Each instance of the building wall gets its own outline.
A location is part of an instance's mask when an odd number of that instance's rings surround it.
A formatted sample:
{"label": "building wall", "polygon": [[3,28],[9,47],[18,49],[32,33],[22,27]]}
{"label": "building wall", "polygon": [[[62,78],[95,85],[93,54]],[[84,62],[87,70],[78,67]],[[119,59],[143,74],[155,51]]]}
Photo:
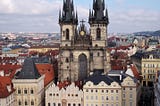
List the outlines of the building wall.
{"label": "building wall", "polygon": [[15,99],[14,95],[15,97],[15,92],[13,92],[13,93],[8,96],[9,97],[4,98],[0,98],[0,106],[15,106]]}
{"label": "building wall", "polygon": [[43,106],[44,94],[44,76],[42,76],[38,79],[29,79],[31,80],[27,79],[28,80],[24,79],[13,79],[14,88],[16,89],[16,93],[15,97],[16,101],[16,106],[20,106],[21,103],[22,106],[26,106],[24,105],[27,104],[27,106]]}
{"label": "building wall", "polygon": [[[107,46],[106,45],[107,35],[107,26],[104,24],[95,24],[91,25],[91,29],[90,27],[91,31],[92,41],[92,46],[95,47],[97,45],[103,47]],[[99,28],[101,29],[101,39],[100,40],[96,40],[97,32],[96,32],[98,27]]]}
{"label": "building wall", "polygon": [[99,85],[95,85],[91,82],[89,81],[83,86],[84,98],[84,106],[114,106],[112,105],[117,106],[122,106],[121,103],[122,103],[121,94],[122,94],[121,87],[118,83],[114,82],[110,84],[112,85],[108,85],[104,82],[103,81],[98,84]]}
{"label": "building wall", "polygon": [[45,95],[45,106],[83,106],[83,91],[81,90],[76,86],[75,85],[73,82],[72,84],[64,88],[60,89],[59,87],[54,84],[53,84],[46,90]]}
{"label": "building wall", "polygon": [[136,90],[141,90],[137,88],[137,85],[134,81],[134,80],[129,77],[128,77],[124,79],[121,85],[122,85],[122,106],[137,106],[138,102],[137,97],[138,94],[136,94],[140,92]]}
{"label": "building wall", "polygon": [[37,48],[32,48],[28,49],[29,52],[33,51],[42,53],[46,53],[47,51],[54,50],[59,50],[59,48],[57,47],[53,48],[55,47],[51,48],[53,47],[41,47]]}
{"label": "building wall", "polygon": [[[63,49],[64,48],[60,49],[61,53],[60,51],[59,58],[59,80],[62,81],[67,80],[68,78],[72,80],[70,81],[76,81],[80,79],[78,79],[79,77],[79,57],[82,53],[83,54],[86,56],[87,60],[87,76],[89,76],[89,74],[91,71],[92,73],[94,69],[104,69],[104,73],[107,73],[110,69],[110,54],[105,48],[101,49],[100,48],[94,49],[93,47],[93,50],[88,50],[88,47],[87,49],[81,48],[80,48],[76,50],[67,48]],[[73,54],[73,58],[71,60],[71,55],[70,57],[71,52]],[[93,56],[92,58],[91,56],[91,52]],[[68,59],[68,61],[65,60]]]}
{"label": "building wall", "polygon": [[143,79],[142,82],[143,86],[149,86],[153,84],[153,82],[155,82],[157,78],[157,74],[160,70],[160,59],[158,58],[153,58],[153,55],[150,55],[149,58],[144,58],[143,57],[142,62],[141,66],[142,64],[141,68],[142,66],[142,72],[141,70]]}

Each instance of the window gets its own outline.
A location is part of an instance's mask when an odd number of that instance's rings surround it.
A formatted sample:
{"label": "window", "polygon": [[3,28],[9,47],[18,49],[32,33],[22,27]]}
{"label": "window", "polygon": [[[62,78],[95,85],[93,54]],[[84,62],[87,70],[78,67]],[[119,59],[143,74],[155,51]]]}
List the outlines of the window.
{"label": "window", "polygon": [[70,102],[68,105],[69,106],[71,106]]}
{"label": "window", "polygon": [[49,96],[52,96],[52,93],[50,93]]}
{"label": "window", "polygon": [[118,100],[118,96],[116,96],[116,100]]}
{"label": "window", "polygon": [[69,29],[66,29],[66,40],[69,40]]}
{"label": "window", "polygon": [[18,104],[21,105],[22,105],[21,101],[19,100]]}
{"label": "window", "polygon": [[129,89],[132,90],[132,88]]}
{"label": "window", "polygon": [[114,98],[115,97],[111,96],[111,100],[114,100]]}
{"label": "window", "polygon": [[18,90],[18,94],[21,94],[21,90],[19,88]]}
{"label": "window", "polygon": [[132,102],[130,102],[130,106],[132,106]]}
{"label": "window", "polygon": [[31,105],[34,105],[34,101],[31,101]]}
{"label": "window", "polygon": [[118,90],[116,90],[116,93],[118,93]]}
{"label": "window", "polygon": [[25,105],[28,105],[27,101],[25,101]]}
{"label": "window", "polygon": [[25,89],[24,92],[24,94],[27,94],[27,89]]}
{"label": "window", "polygon": [[96,96],[96,100],[98,100],[98,96]]}
{"label": "window", "polygon": [[48,106],[50,106],[50,103],[48,103]]}
{"label": "window", "polygon": [[97,35],[96,39],[99,40],[101,39],[101,29],[99,28],[98,27],[96,32],[98,33],[96,33]]}
{"label": "window", "polygon": [[125,94],[123,94],[123,98],[125,98]]}
{"label": "window", "polygon": [[53,103],[53,106],[56,106],[56,103]]}
{"label": "window", "polygon": [[111,93],[115,92],[113,91],[115,90],[111,90]]}
{"label": "window", "polygon": [[78,104],[78,106],[81,106],[81,104]]}
{"label": "window", "polygon": [[75,102],[73,105],[74,106],[76,106]]}
{"label": "window", "polygon": [[69,61],[68,57],[67,59],[66,57],[66,63],[70,62]]}
{"label": "window", "polygon": [[104,93],[104,90],[102,90],[102,93]]}
{"label": "window", "polygon": [[91,100],[93,100],[93,96],[91,96]]}
{"label": "window", "polygon": [[88,100],[88,96],[86,96],[87,101]]}
{"label": "window", "polygon": [[98,58],[100,55],[99,51],[97,54]]}
{"label": "window", "polygon": [[58,106],[61,106],[60,102],[59,104],[58,102]]}
{"label": "window", "polygon": [[102,96],[102,100],[104,100],[104,96]]}
{"label": "window", "polygon": [[130,94],[130,98],[132,98],[132,94]]}
{"label": "window", "polygon": [[32,88],[30,92],[31,92],[32,95],[34,92]]}

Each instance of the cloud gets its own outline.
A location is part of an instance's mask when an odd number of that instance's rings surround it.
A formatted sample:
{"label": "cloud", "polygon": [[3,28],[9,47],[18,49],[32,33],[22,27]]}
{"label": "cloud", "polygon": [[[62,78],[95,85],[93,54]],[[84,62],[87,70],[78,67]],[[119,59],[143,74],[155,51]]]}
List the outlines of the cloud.
{"label": "cloud", "polygon": [[0,13],[7,13],[10,14],[8,13],[16,14],[14,13],[19,14],[47,14],[57,10],[61,7],[61,3],[62,4],[60,0],[1,0],[0,3]]}
{"label": "cloud", "polygon": [[[62,8],[63,0],[0,0],[0,31],[7,32],[13,31],[14,32],[23,32],[21,31],[28,32],[59,32],[58,17],[58,10]],[[159,29],[160,24],[159,22],[160,18],[160,14],[158,10],[147,10],[143,7],[133,8],[129,8],[127,9],[125,8],[130,6],[125,6],[126,4],[126,0],[113,0],[116,2],[112,2],[110,1],[106,2],[108,6],[110,23],[109,26],[109,32],[130,32],[148,30],[155,30]],[[91,6],[93,2],[89,2],[85,0],[79,1],[78,0],[73,2],[77,3],[77,5],[75,5],[75,11],[77,8],[78,13],[79,21],[84,18],[87,24],[88,18],[88,14],[89,10],[92,6],[88,7],[87,3],[90,3]],[[111,4],[108,4],[108,2],[111,3]]]}
{"label": "cloud", "polygon": [[[160,19],[160,13],[157,11],[152,11],[141,9],[134,9],[132,10],[120,11],[116,11],[115,13],[115,11],[110,13],[110,26],[111,24],[110,29],[112,32],[116,27],[117,32],[131,32],[136,31],[153,30],[158,30],[160,25],[159,21]],[[119,30],[118,28],[119,26]]]}

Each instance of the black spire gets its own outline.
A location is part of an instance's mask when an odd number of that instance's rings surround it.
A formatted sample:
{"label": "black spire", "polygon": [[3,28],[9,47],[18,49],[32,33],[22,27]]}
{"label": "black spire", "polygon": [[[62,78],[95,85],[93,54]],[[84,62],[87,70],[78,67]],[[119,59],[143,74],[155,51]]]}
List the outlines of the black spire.
{"label": "black spire", "polygon": [[63,6],[62,17],[61,14],[61,10],[59,14],[60,14],[59,19],[59,21],[60,25],[61,23],[65,23],[70,24],[70,23],[74,24],[78,24],[77,12],[75,16],[75,14],[73,0],[63,0]]}
{"label": "black spire", "polygon": [[[103,0],[93,0],[93,12],[91,12],[93,13],[89,12],[89,22],[90,24],[94,23],[97,24],[108,24],[109,23],[108,20],[108,15],[107,8],[106,11],[107,14],[105,14],[104,10],[105,12],[105,1]],[[92,13],[92,17],[91,15]]]}

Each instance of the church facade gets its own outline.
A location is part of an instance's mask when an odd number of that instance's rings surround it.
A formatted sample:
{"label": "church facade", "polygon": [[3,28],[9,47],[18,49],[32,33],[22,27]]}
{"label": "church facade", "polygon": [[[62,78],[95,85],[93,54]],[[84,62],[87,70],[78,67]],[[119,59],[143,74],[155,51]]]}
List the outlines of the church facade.
{"label": "church facade", "polygon": [[59,81],[63,81],[67,80],[72,81],[82,81],[87,78],[90,74],[96,71],[102,72],[106,75],[110,69],[110,54],[107,48],[107,28],[109,23],[108,16],[108,12],[106,8],[105,10],[105,4],[104,0],[93,0],[93,9],[89,11],[89,19],[88,19],[90,27],[88,32],[86,25],[85,27],[85,25],[83,20],[82,20],[80,25],[78,25],[78,15],[76,11],[75,13],[74,7],[73,0],[64,0],[63,5],[63,9],[59,13],[59,22],[61,33],[61,40],[59,58],[59,68],[58,77]]}

